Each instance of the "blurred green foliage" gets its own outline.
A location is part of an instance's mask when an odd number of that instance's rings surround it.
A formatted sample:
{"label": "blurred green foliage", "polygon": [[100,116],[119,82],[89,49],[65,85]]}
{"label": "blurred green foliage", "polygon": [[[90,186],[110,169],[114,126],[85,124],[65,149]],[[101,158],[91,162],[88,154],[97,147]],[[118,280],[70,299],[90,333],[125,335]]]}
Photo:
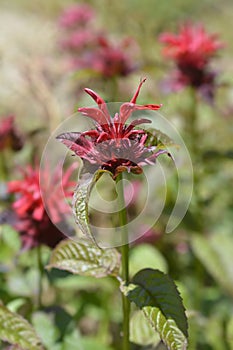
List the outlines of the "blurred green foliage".
{"label": "blurred green foliage", "polygon": [[[218,59],[213,64],[219,72],[219,81],[222,85],[218,89],[214,105],[209,105],[199,99],[197,106],[198,156],[193,168],[197,178],[195,193],[189,209],[181,225],[170,236],[163,233],[170,211],[174,204],[177,180],[174,175],[168,185],[168,196],[165,211],[154,229],[160,235],[153,244],[132,245],[130,264],[132,274],[147,266],[167,271],[177,282],[186,307],[189,324],[189,350],[233,350],[233,229],[233,202],[232,191],[233,169],[232,163],[233,69],[232,55],[233,51],[232,31],[233,1],[204,0],[200,2],[192,0],[160,1],[153,0],[99,1],[90,0],[85,2],[91,4],[96,10],[98,21],[112,37],[133,36],[138,44],[139,69],[128,77],[118,79],[118,101],[128,100],[141,76],[147,76],[148,82],[140,99],[144,103],[163,103],[163,115],[174,123],[188,144],[189,138],[185,128],[190,112],[190,95],[188,90],[167,95],[163,94],[160,84],[161,79],[170,74],[170,66],[161,57],[161,46],[156,38],[163,31],[176,31],[180,23],[190,21],[203,23],[211,32],[217,32],[226,45]],[[112,83],[100,81],[86,72],[71,74],[64,68],[63,53],[58,49],[59,34],[57,19],[62,10],[74,2],[62,0],[10,0],[1,0],[0,25],[1,38],[0,43],[0,115],[15,114],[17,123],[26,138],[26,146],[15,156],[8,152],[5,159],[9,180],[18,176],[18,167],[40,157],[48,137],[61,121],[73,113],[76,105],[87,105],[91,102],[82,92],[83,87],[87,86],[103,95],[108,101]],[[74,276],[67,272],[55,270],[39,272],[36,249],[20,252],[20,235],[8,225],[0,225],[0,299],[12,312],[17,312],[32,323],[47,350],[113,350],[120,349],[120,326],[122,319],[120,307],[120,293],[115,293],[119,285],[111,278],[97,279],[80,276]],[[132,332],[132,341],[139,337],[146,346],[151,330],[140,326],[141,320],[134,315],[131,327],[143,328],[144,333]],[[48,264],[51,252],[49,248],[41,247],[43,266]],[[12,199],[1,200],[0,208],[4,209],[9,206]],[[39,279],[42,285],[42,305],[38,304]],[[149,349],[145,346],[133,344],[132,349]],[[1,342],[0,349],[7,349],[8,344]],[[159,343],[155,349],[162,349]]]}

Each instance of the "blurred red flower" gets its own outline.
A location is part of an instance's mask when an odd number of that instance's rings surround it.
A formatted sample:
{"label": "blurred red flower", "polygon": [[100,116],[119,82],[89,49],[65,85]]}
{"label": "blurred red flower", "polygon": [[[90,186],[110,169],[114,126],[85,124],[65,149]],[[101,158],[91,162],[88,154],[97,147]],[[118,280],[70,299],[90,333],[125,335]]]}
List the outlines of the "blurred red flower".
{"label": "blurred red flower", "polygon": [[175,34],[166,32],[160,35],[159,39],[165,46],[162,52],[164,56],[171,59],[175,62],[177,69],[172,78],[173,82],[172,81],[173,88],[177,90],[184,86],[191,86],[195,88],[200,89],[210,97],[213,93],[216,73],[210,70],[209,65],[212,59],[224,45],[218,39],[217,34],[208,34],[201,25],[197,26],[187,24],[181,27],[179,34]]}
{"label": "blurred red flower", "polygon": [[[24,248],[31,248],[40,244],[45,244],[51,247],[55,246],[64,236],[53,224],[61,222],[68,211],[69,207],[65,201],[65,198],[72,196],[75,182],[71,181],[70,177],[74,169],[72,165],[64,174],[62,178],[62,184],[60,180],[59,169],[51,175],[48,167],[40,171],[37,165],[34,170],[30,165],[25,168],[27,169],[22,169],[22,179],[8,182],[8,192],[16,195],[15,201],[13,203],[12,207],[14,214],[12,222],[12,226],[21,233],[22,242]],[[41,189],[46,196],[46,206],[48,214],[44,206],[41,191]]]}
{"label": "blurred red flower", "polygon": [[146,79],[143,79],[139,85],[137,90],[130,102],[122,104],[119,112],[112,118],[109,113],[107,106],[104,100],[93,91],[89,89],[84,89],[97,103],[99,108],[86,107],[77,109],[84,115],[94,120],[95,124],[95,129],[87,131],[82,133],[78,132],[70,132],[62,134],[56,137],[69,148],[78,156],[83,160],[84,166],[88,171],[94,172],[98,169],[102,169],[110,171],[115,179],[120,172],[126,171],[138,174],[142,172],[141,166],[148,164],[154,164],[158,156],[163,153],[167,153],[165,149],[160,149],[155,146],[146,145],[148,135],[146,131],[142,129],[133,129],[138,125],[151,122],[147,119],[140,119],[132,121],[130,124],[125,124],[128,119],[131,115],[133,111],[140,110],[157,110],[162,106],[153,104],[145,105],[137,105],[136,101],[142,85]]}
{"label": "blurred red flower", "polygon": [[79,54],[83,52],[84,50],[89,49],[96,46],[97,40],[96,34],[92,32],[89,30],[83,29],[85,30],[81,30],[75,31],[69,34],[66,38],[61,41],[61,44],[62,48],[70,52]]}
{"label": "blurred red flower", "polygon": [[80,4],[76,5],[73,5],[64,10],[59,20],[59,24],[63,27],[68,28],[66,29],[73,28],[82,27],[88,24],[94,17],[94,11],[92,7],[90,5],[86,4]]}
{"label": "blurred red flower", "polygon": [[1,151],[6,148],[9,148],[15,151],[18,151],[22,149],[23,145],[23,138],[22,136],[18,130],[15,125],[15,118],[13,115],[9,115],[0,120],[0,151]]}
{"label": "blurred red flower", "polygon": [[93,11],[89,6],[84,4],[84,5],[73,6],[64,11],[60,18],[59,22],[63,29],[61,33],[60,45],[63,52],[67,53],[69,58],[69,69],[75,70],[80,69],[85,69],[91,71],[99,76],[103,78],[109,78],[117,76],[125,76],[135,70],[136,66],[131,59],[132,53],[136,47],[134,41],[128,38],[118,43],[111,41],[103,29],[99,29],[93,23],[89,23],[90,19],[94,17]]}
{"label": "blurred red flower", "polygon": [[129,57],[126,53],[128,49],[125,44],[125,40],[118,44],[113,45],[106,37],[99,37],[99,45],[93,53],[92,57],[92,61],[90,65],[92,69],[98,73],[105,78],[110,78],[116,76],[126,76],[136,69]]}

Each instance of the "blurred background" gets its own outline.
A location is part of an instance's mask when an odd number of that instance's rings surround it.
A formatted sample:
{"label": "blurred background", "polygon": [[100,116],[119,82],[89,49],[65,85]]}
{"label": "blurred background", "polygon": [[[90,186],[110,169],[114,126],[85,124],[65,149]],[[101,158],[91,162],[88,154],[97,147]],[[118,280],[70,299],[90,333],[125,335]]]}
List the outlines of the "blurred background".
{"label": "blurred background", "polygon": [[[232,127],[233,107],[233,48],[232,31],[233,1],[204,0],[200,2],[191,0],[159,1],[154,0],[96,1],[35,0],[30,2],[25,0],[0,0],[0,224],[0,299],[10,310],[18,312],[31,322],[42,339],[46,350],[90,349],[103,350],[120,349],[120,335],[121,313],[118,306],[121,297],[116,293],[117,283],[110,278],[100,280],[72,275],[58,270],[45,271],[52,248],[64,237],[55,230],[42,208],[41,200],[36,199],[24,189],[30,186],[39,197],[38,167],[42,153],[48,138],[60,123],[77,111],[77,107],[93,105],[92,101],[82,90],[88,86],[109,102],[129,101],[141,78],[147,76],[147,81],[139,98],[140,104],[163,103],[162,114],[177,127],[185,142],[192,158],[194,174],[194,191],[189,209],[183,221],[170,236],[164,233],[165,227],[176,198],[177,180],[175,173],[168,185],[166,203],[161,219],[139,241],[132,245],[130,263],[132,274],[146,266],[160,269],[169,273],[176,282],[183,298],[189,321],[189,349],[206,350],[233,350],[233,199],[232,195],[233,165]],[[199,52],[191,64],[187,56],[165,53],[163,47],[171,45],[160,37],[165,32],[177,35],[183,26],[203,26],[211,39],[206,46],[199,45],[204,35],[199,30],[193,32],[194,53]],[[143,333],[142,320],[134,316],[131,327],[132,349],[164,349],[158,338],[152,336],[150,328]],[[134,178],[135,192],[129,208],[129,216],[135,214],[140,206],[140,180]],[[74,183],[70,173],[70,181],[67,185],[67,197]],[[197,82],[191,79],[198,72],[202,76]],[[8,344],[2,342],[0,349],[8,349]],[[99,220],[96,213],[92,213],[92,221]],[[189,44],[185,40],[181,43],[186,48]],[[203,55],[204,63],[197,66]],[[145,266],[140,264],[146,257]],[[23,201],[16,203],[23,196]]]}

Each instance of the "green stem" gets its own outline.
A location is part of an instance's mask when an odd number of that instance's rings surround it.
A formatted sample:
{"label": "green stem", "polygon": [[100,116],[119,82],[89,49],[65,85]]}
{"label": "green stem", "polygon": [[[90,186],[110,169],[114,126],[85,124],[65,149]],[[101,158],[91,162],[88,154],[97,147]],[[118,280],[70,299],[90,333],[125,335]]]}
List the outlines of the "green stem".
{"label": "green stem", "polygon": [[8,179],[8,170],[6,160],[5,154],[3,149],[1,152],[0,150],[0,176],[3,181],[9,180]]}
{"label": "green stem", "polygon": [[[128,242],[127,219],[127,213],[125,205],[124,194],[124,190],[122,182],[123,177],[121,172],[118,176],[116,181],[118,185],[118,204],[120,209],[119,212],[119,224],[121,227],[121,232],[122,244],[121,248],[122,258],[122,277],[123,281],[127,284],[129,283],[129,246]],[[130,303],[127,297],[122,293],[123,320],[123,339],[122,350],[130,350],[129,335],[129,331],[130,309]]]}
{"label": "green stem", "polygon": [[204,228],[203,224],[205,221],[203,215],[203,207],[200,195],[200,182],[203,165],[201,160],[200,139],[201,136],[198,127],[198,100],[196,90],[191,88],[190,93],[190,110],[189,117],[187,120],[187,126],[186,126],[189,148],[191,153],[194,171],[194,185],[193,198],[195,202],[196,206],[195,214],[196,220],[196,225],[195,230],[203,233]]}
{"label": "green stem", "polygon": [[[195,228],[196,233],[193,234],[199,234],[203,235],[205,231],[204,223],[205,223],[204,208],[200,192],[201,178],[201,174],[203,170],[203,164],[201,158],[201,151],[200,146],[201,136],[200,132],[198,128],[198,101],[197,94],[195,89],[191,89],[190,93],[191,103],[189,125],[187,128],[190,145],[190,148],[193,161],[194,175],[194,187],[193,196],[195,203],[195,208],[194,212],[195,220],[196,227]],[[201,305],[204,282],[204,270],[202,266],[198,260],[194,256],[194,267],[196,278],[196,292],[194,300],[194,305],[196,309],[200,309]]]}
{"label": "green stem", "polygon": [[44,268],[42,258],[41,247],[39,244],[36,248],[37,252],[37,262],[39,275],[38,280],[38,299],[37,303],[39,309],[40,308],[42,307],[42,303],[43,285],[43,280]]}

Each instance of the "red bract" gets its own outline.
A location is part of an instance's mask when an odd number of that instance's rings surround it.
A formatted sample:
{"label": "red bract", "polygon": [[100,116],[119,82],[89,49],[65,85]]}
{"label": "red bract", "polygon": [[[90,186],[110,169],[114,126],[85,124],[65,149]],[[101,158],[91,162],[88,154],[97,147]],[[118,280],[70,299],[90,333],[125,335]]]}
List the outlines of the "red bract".
{"label": "red bract", "polygon": [[206,95],[210,94],[209,98],[213,93],[216,74],[209,69],[209,64],[211,60],[224,45],[218,40],[217,35],[211,35],[207,33],[201,25],[197,26],[192,26],[190,23],[183,26],[178,34],[168,33],[164,33],[160,35],[160,41],[165,44],[163,51],[164,56],[171,59],[175,62],[177,69],[172,78],[172,86],[178,89],[183,86],[191,86],[202,90]]}
{"label": "red bract", "polygon": [[90,5],[84,4],[78,4],[80,5],[75,5],[68,8],[64,11],[59,20],[60,25],[63,27],[67,28],[82,27],[86,25],[92,20],[94,16],[94,12]]}
{"label": "red bract", "polygon": [[0,150],[2,150],[6,148],[10,148],[15,151],[20,151],[23,146],[23,139],[16,127],[15,124],[14,116],[10,115],[11,116],[4,117],[0,122]]}
{"label": "red bract", "polygon": [[[23,179],[19,180],[11,181],[8,184],[8,192],[16,194],[16,198],[12,206],[13,210],[15,214],[15,218],[13,226],[22,234],[23,245],[28,248],[43,243],[53,247],[60,239],[65,237],[60,231],[54,227],[52,223],[58,223],[62,221],[69,208],[65,202],[65,197],[71,197],[75,183],[70,180],[70,177],[73,171],[73,167],[69,168],[63,176],[61,185],[58,168],[52,177],[48,167],[40,172],[37,165],[34,170],[30,165],[24,170],[22,170]],[[46,211],[43,202],[41,194],[41,189],[46,196],[46,206],[49,211],[49,217]]]}
{"label": "red bract", "polygon": [[142,85],[145,81],[143,78],[135,94],[130,102],[122,104],[119,112],[112,118],[109,113],[107,106],[104,100],[93,91],[86,88],[85,90],[95,101],[98,105],[98,108],[86,107],[77,109],[82,114],[94,120],[95,124],[95,129],[83,132],[84,133],[74,132],[62,134],[56,137],[83,160],[85,168],[89,171],[95,171],[99,169],[107,170],[111,172],[114,179],[121,172],[126,171],[138,174],[142,172],[141,166],[148,164],[154,164],[158,156],[163,153],[168,153],[163,149],[159,149],[155,146],[146,146],[147,136],[147,132],[142,129],[134,129],[137,125],[151,122],[147,119],[138,119],[133,121],[129,124],[125,124],[133,111],[140,110],[158,110],[162,105],[152,105],[154,104],[144,105],[135,104]]}

